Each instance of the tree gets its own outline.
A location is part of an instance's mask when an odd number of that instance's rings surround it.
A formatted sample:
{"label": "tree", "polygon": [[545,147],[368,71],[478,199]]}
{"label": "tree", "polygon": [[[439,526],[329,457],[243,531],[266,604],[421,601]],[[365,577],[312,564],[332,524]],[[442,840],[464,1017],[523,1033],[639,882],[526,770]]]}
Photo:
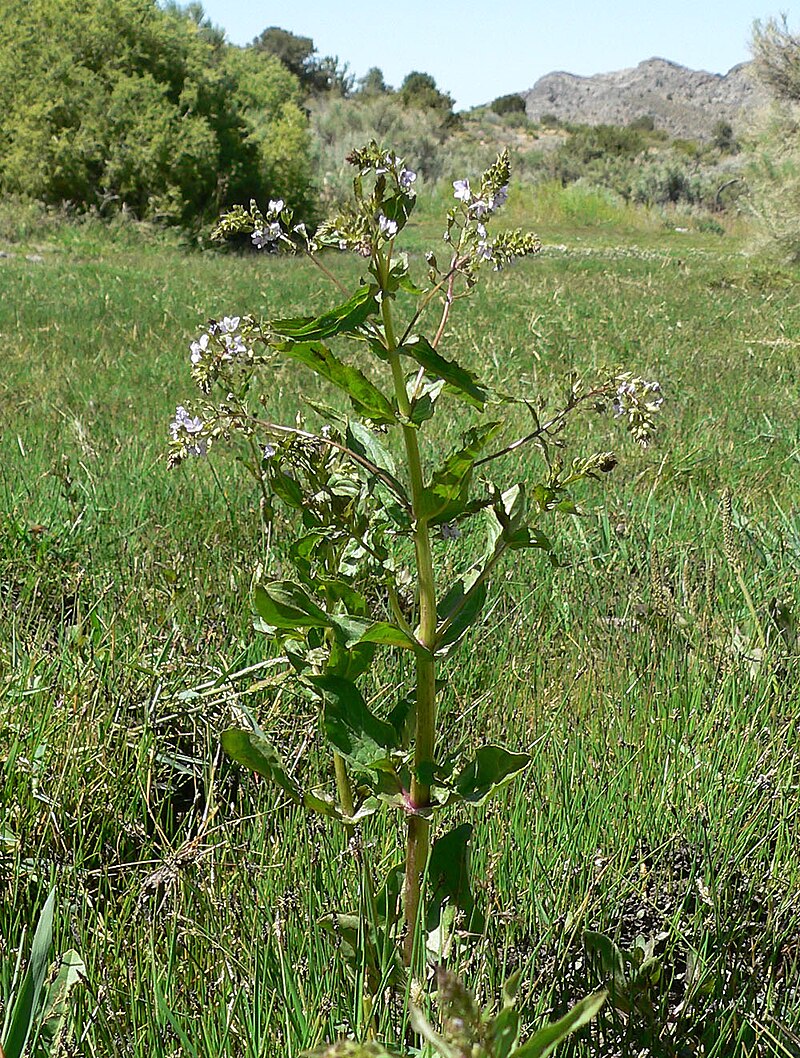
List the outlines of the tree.
{"label": "tree", "polygon": [[278,27],[268,27],[254,39],[253,46],[256,50],[263,51],[274,56],[303,83],[308,75],[316,50],[312,38],[300,36]]}
{"label": "tree", "polygon": [[393,90],[386,84],[382,70],[377,67],[372,67],[367,72],[358,82],[359,86],[359,94],[368,95],[377,95],[389,93]]}
{"label": "tree", "polygon": [[240,50],[224,43],[224,38],[205,21],[200,8],[159,7],[155,0],[84,0],[79,4],[64,4],[59,0],[4,0],[4,16],[0,23],[0,189],[55,203],[67,201],[84,208],[96,205],[126,208],[138,217],[190,224],[244,198],[280,196],[304,210],[309,203],[308,144],[298,82],[275,57],[254,54],[253,61],[239,61]]}
{"label": "tree", "polygon": [[406,76],[400,88],[400,97],[405,106],[426,110],[433,110],[442,114],[446,119],[453,116],[452,109],[455,101],[450,95],[439,90],[433,77],[429,74],[417,71],[413,71]]}
{"label": "tree", "polygon": [[517,93],[513,93],[496,98],[491,104],[491,110],[498,115],[503,115],[511,113],[526,114],[526,106],[524,98]]}
{"label": "tree", "polygon": [[330,93],[346,96],[352,89],[354,78],[349,72],[347,63],[341,64],[337,56],[316,57],[316,50],[312,38],[300,36],[278,27],[268,27],[253,42],[253,48],[274,56],[297,77],[303,87],[310,93],[316,95]]}

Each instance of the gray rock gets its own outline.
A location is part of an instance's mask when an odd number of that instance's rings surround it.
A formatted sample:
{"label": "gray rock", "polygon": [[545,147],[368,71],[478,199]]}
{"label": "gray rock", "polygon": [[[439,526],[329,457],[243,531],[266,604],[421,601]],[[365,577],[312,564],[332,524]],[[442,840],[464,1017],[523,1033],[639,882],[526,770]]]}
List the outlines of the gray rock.
{"label": "gray rock", "polygon": [[536,122],[549,113],[561,120],[576,123],[625,125],[642,116],[651,116],[656,126],[672,136],[707,140],[712,136],[714,125],[719,121],[729,122],[737,133],[748,127],[755,112],[768,104],[769,96],[752,74],[752,63],[738,64],[725,75],[693,70],[661,58],[651,58],[633,68],[585,77],[563,72],[550,73],[539,79],[530,91],[520,93],[525,101],[528,116]]}

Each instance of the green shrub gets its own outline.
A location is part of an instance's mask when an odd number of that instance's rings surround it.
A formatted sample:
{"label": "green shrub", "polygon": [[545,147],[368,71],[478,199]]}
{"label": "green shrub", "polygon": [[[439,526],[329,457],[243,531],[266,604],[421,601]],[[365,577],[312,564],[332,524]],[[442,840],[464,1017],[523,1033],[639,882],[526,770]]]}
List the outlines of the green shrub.
{"label": "green shrub", "polygon": [[154,0],[94,0],[64,5],[58,0],[6,0],[0,31],[0,189],[56,204],[68,202],[81,208],[125,209],[139,217],[187,224],[241,198],[281,193],[302,211],[310,205],[307,135],[297,80],[275,57],[229,46],[206,25],[177,8],[160,9]]}
{"label": "green shrub", "polygon": [[518,93],[513,93],[496,98],[491,104],[491,108],[493,112],[499,115],[505,115],[515,113],[526,114],[526,108],[525,100]]}

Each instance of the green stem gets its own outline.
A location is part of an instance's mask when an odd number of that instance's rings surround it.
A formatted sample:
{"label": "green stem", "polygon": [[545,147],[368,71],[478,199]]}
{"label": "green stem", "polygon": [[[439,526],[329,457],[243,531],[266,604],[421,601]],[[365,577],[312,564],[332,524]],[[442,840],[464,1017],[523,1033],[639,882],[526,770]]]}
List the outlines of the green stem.
{"label": "green stem", "polygon": [[334,769],[339,800],[342,812],[351,819],[355,812],[352,791],[345,761],[343,757],[336,751],[333,752]]}
{"label": "green stem", "polygon": [[[434,649],[437,623],[436,592],[429,527],[425,518],[420,516],[424,485],[417,430],[407,422],[402,426],[412,493],[412,511],[415,519],[414,540],[419,596],[419,623],[416,636],[429,653],[416,655],[416,700],[414,762],[411,782],[403,896],[405,925],[404,962],[410,966],[414,957],[416,928],[420,916],[421,886],[430,851],[430,821],[421,813],[430,806],[430,786],[419,777],[424,768],[434,761],[436,722],[435,677]],[[384,293],[381,306],[386,345],[392,372],[398,409],[405,418],[409,417],[411,409],[393,327],[390,300]],[[390,262],[379,258],[379,273],[385,280]]]}

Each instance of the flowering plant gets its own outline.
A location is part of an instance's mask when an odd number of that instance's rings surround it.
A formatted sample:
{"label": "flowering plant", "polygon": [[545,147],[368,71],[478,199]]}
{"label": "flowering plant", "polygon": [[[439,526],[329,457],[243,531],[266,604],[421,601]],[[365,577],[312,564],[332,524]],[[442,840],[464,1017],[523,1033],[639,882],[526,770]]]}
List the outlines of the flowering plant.
{"label": "flowering plant", "polygon": [[[588,387],[573,379],[564,403],[545,420],[530,399],[503,394],[439,350],[454,306],[476,284],[484,268],[503,269],[515,259],[539,252],[539,239],[522,231],[493,231],[497,214],[507,199],[510,169],[507,151],[474,184],[458,179],[444,234],[446,261],[428,252],[423,277],[412,277],[409,260],[395,245],[414,210],[416,174],[401,159],[373,142],[348,156],[355,171],[353,200],[311,234],[280,200],[233,209],[223,217],[215,234],[248,233],[258,251],[305,251],[341,290],[322,250],[352,251],[363,258],[365,273],[357,288],[323,315],[260,321],[253,316],[231,316],[212,323],[191,345],[192,376],[206,398],[216,389],[221,399],[201,401],[191,412],[180,406],[172,424],[171,465],[241,435],[249,447],[248,464],[262,487],[264,508],[271,517],[277,502],[296,517],[300,534],[288,550],[295,576],[258,585],[254,599],[260,629],[280,644],[300,690],[318,703],[322,733],[330,746],[336,793],[309,787],[259,731],[230,729],[221,736],[227,754],[275,782],[292,801],[354,830],[365,817],[386,809],[401,812],[405,830],[405,861],[383,881],[362,872],[373,930],[359,931],[356,944],[373,945],[376,927],[398,948],[394,974],[417,969],[427,953],[446,953],[458,924],[462,933],[481,932],[483,920],[471,892],[467,864],[471,827],[465,823],[431,841],[432,820],[451,804],[478,806],[528,766],[528,754],[489,744],[461,754],[441,745],[437,723],[438,669],[482,616],[493,574],[508,552],[531,548],[553,552],[546,522],[560,513],[577,513],[571,491],[576,482],[611,471],[617,460],[607,451],[565,462],[560,456],[566,422],[579,409],[612,407],[638,441],[647,443],[661,399],[657,386],[626,374]],[[326,424],[315,431],[301,417],[293,426],[272,421],[266,376],[284,361],[293,361],[321,377],[349,401],[349,413],[306,397],[305,403]],[[364,688],[378,650],[403,651],[414,661],[414,686],[379,714],[368,704]],[[458,446],[437,465],[425,468],[419,439],[449,400],[459,402],[475,416]],[[437,540],[455,540],[472,521],[482,523],[483,544],[448,585],[436,571]],[[486,475],[494,461],[535,443],[544,457],[544,478],[532,485],[516,479],[499,486]],[[514,403],[530,410],[533,428],[509,441],[504,410]],[[373,996],[380,995],[387,978],[379,974],[366,983]],[[352,925],[352,915],[331,920],[340,938]],[[412,307],[399,319],[399,291]]]}

